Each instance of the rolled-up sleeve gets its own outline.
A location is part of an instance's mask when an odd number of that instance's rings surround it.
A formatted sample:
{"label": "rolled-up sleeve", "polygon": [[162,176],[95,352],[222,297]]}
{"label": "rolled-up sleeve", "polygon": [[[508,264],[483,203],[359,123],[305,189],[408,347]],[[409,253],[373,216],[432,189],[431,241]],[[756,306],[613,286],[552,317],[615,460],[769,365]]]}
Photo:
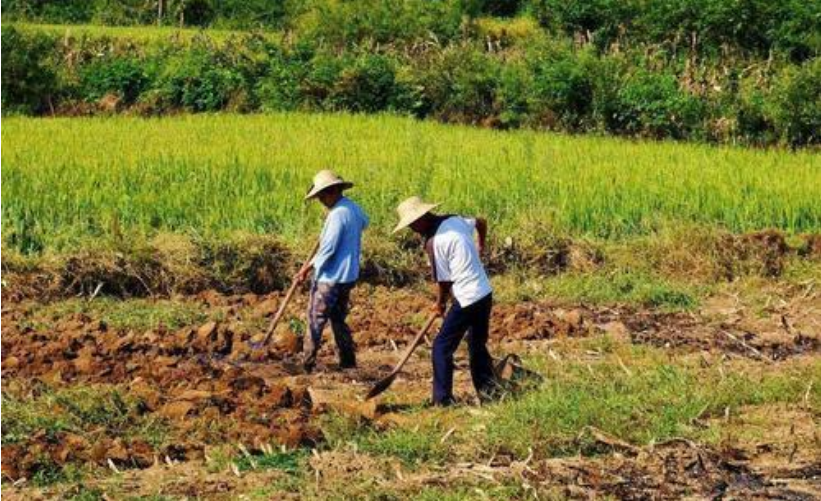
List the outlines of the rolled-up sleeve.
{"label": "rolled-up sleeve", "polygon": [[342,219],[336,212],[331,212],[325,222],[320,238],[320,244],[316,254],[313,259],[312,262],[316,276],[318,276],[326,262],[335,254],[340,244],[343,232],[343,224]]}

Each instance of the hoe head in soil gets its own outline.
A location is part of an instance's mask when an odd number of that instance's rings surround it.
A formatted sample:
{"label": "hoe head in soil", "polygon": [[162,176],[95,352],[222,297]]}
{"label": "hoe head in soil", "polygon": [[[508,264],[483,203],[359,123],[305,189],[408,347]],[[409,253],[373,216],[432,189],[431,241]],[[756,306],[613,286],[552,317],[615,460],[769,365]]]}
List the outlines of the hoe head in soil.
{"label": "hoe head in soil", "polygon": [[365,399],[367,400],[371,399],[387,390],[393,383],[403,367],[431,327],[438,316],[439,315],[435,313],[430,315],[424,327],[418,332],[416,336],[407,348],[405,352],[397,365],[390,374],[376,383],[368,393]]}
{"label": "hoe head in soil", "polygon": [[377,382],[371,389],[364,399],[369,400],[377,396],[387,390],[392,384],[396,378],[399,373],[393,373],[388,376]]}
{"label": "hoe head in soil", "polygon": [[[539,374],[523,367],[522,361],[518,355],[509,354],[497,361],[494,367],[494,374],[498,382],[500,392],[507,394],[514,394],[528,387],[541,383],[544,378]],[[387,376],[376,383],[366,395],[365,400],[372,399],[387,390],[395,380],[402,367],[429,328],[433,320],[429,320],[428,325],[418,334],[416,338],[408,348],[403,358],[394,370]]]}

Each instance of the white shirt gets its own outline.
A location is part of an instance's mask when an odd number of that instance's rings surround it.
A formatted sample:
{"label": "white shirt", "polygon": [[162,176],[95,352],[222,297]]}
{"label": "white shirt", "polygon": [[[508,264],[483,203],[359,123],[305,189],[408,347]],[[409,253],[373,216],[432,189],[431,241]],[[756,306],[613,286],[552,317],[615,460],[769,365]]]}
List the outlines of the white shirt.
{"label": "white shirt", "polygon": [[431,265],[437,282],[452,282],[452,294],[462,308],[469,306],[490,294],[492,290],[489,280],[480,259],[473,235],[476,223],[475,219],[458,216],[451,216],[441,222],[435,234],[429,241],[429,256],[433,261]]}

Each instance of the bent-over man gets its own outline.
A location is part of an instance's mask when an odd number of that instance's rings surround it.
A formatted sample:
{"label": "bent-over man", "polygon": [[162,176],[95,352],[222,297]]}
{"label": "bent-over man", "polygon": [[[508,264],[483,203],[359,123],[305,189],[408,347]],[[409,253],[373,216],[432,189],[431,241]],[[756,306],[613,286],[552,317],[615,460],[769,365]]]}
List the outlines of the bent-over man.
{"label": "bent-over man", "polygon": [[[479,218],[468,218],[456,215],[438,215],[432,212],[439,204],[424,203],[419,197],[411,197],[400,204],[397,209],[400,220],[393,232],[409,227],[423,237],[425,251],[430,262],[434,280],[437,284],[437,296],[434,308],[439,315],[444,315],[449,298],[454,297],[440,330],[433,342],[432,352],[433,368],[433,404],[447,406],[454,402],[453,391],[454,353],[466,332],[470,362],[470,370],[474,386],[482,401],[492,398],[496,385],[491,356],[487,348],[490,317],[493,303],[491,286],[480,258],[485,245],[487,230],[486,220]],[[479,239],[474,243],[474,230]]]}

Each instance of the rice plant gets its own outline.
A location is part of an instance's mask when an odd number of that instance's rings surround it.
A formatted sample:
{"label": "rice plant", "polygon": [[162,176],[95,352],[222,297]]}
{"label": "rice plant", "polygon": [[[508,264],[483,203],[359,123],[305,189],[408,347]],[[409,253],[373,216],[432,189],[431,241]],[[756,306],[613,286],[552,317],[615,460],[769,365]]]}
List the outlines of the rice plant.
{"label": "rice plant", "polygon": [[[537,222],[574,235],[614,239],[651,233],[660,226],[680,223],[709,225],[741,232],[773,227],[793,233],[821,231],[821,156],[811,151],[757,150],[674,143],[633,142],[608,138],[567,136],[530,131],[505,132],[444,125],[391,116],[292,114],[261,115],[191,115],[149,119],[130,117],[66,118],[55,119],[7,117],[2,131],[3,163],[3,237],[7,245],[35,250],[66,247],[78,238],[165,231],[212,235],[237,230],[275,234],[293,242],[317,231],[320,215],[317,205],[302,202],[313,174],[321,168],[332,168],[358,185],[350,192],[372,216],[372,232],[387,235],[395,219],[394,206],[412,193],[443,203],[442,211],[485,215],[492,221],[497,237],[520,232]],[[38,242],[33,248],[24,246],[25,238]]]}

